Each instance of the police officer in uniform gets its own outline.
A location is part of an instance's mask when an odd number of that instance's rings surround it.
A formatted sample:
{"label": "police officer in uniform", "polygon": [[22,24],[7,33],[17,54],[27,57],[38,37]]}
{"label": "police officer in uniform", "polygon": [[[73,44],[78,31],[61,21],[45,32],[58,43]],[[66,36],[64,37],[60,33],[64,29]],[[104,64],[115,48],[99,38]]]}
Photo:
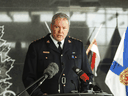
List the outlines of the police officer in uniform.
{"label": "police officer in uniform", "polygon": [[[86,53],[86,51],[84,48],[83,43],[79,40],[74,39],[68,36],[67,36],[69,29],[69,19],[67,15],[63,13],[58,13],[53,16],[51,26],[51,34],[49,34],[43,38],[42,38],[31,43],[28,50],[25,61],[23,72],[23,82],[25,87],[29,86],[31,84],[42,76],[44,71],[48,66],[51,62],[55,62],[59,67],[59,71],[53,78],[45,80],[41,86],[35,90],[32,94],[32,96],[40,96],[50,94],[65,93],[69,93],[73,91],[71,90],[77,90],[80,92],[86,92],[84,91],[88,90],[88,82],[84,82],[83,80],[79,79],[79,76],[71,69],[75,66],[76,66],[84,71],[89,77],[89,81],[92,81],[92,74]],[[30,94],[36,88],[38,84],[36,86],[36,84],[26,91]],[[58,84],[60,84],[60,93],[58,90]],[[59,49],[57,48],[61,48],[61,52]],[[63,69],[63,73],[62,71]],[[59,78],[60,76],[60,80]]]}

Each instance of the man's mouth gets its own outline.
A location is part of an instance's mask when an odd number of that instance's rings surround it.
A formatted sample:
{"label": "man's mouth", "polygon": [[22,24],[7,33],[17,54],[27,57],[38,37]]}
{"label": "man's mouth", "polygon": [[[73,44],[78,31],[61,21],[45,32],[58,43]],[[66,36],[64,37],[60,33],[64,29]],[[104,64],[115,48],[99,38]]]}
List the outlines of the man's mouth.
{"label": "man's mouth", "polygon": [[62,37],[64,35],[57,35],[57,37]]}

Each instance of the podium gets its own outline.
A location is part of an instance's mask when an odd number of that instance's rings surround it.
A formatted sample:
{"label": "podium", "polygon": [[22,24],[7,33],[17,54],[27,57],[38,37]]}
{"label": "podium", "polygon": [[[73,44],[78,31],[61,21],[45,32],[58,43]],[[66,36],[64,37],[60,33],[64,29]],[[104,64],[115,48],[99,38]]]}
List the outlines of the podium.
{"label": "podium", "polygon": [[46,96],[114,96],[112,94],[108,94],[104,92],[100,93],[69,93],[57,94],[52,94]]}

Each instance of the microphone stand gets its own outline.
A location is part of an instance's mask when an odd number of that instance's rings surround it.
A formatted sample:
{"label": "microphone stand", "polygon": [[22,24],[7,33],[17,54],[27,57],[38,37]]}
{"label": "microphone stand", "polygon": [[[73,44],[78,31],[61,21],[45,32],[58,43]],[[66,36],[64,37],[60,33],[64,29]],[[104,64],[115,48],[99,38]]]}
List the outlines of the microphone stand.
{"label": "microphone stand", "polygon": [[48,76],[49,75],[45,75],[43,80],[41,81],[40,82],[36,88],[31,92],[30,96],[31,96],[36,89],[45,81],[46,78],[47,80]]}
{"label": "microphone stand", "polygon": [[[24,93],[25,91],[41,80],[41,79],[42,81],[40,85],[43,83],[46,78],[49,77],[44,75],[37,80],[15,96],[19,96]],[[43,80],[42,80],[43,79]]]}
{"label": "microphone stand", "polygon": [[60,80],[64,70],[65,69],[65,64],[63,62],[63,66],[64,68],[63,68],[58,80],[58,93],[60,93]]}

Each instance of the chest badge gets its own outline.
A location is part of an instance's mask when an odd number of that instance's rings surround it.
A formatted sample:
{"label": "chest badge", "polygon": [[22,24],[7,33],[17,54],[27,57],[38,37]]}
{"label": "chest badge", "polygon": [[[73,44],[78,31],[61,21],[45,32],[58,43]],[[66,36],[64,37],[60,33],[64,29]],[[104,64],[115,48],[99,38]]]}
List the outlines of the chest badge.
{"label": "chest badge", "polygon": [[68,40],[69,43],[72,43],[70,42],[72,41]]}

